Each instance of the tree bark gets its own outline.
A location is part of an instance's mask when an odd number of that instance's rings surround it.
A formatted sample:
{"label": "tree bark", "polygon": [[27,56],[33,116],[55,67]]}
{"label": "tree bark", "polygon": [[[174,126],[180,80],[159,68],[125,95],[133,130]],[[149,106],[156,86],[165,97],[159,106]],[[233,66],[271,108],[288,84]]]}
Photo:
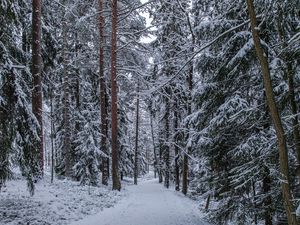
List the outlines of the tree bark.
{"label": "tree bark", "polygon": [[[183,160],[183,169],[182,188],[182,192],[185,196],[187,194],[188,188],[188,178],[189,164],[188,155],[191,151],[191,147],[189,143],[188,144],[187,149],[187,153],[188,154],[184,153]],[[190,65],[189,71],[188,82],[189,94],[187,107],[188,115],[190,115],[192,110],[191,106],[192,100],[193,79],[193,74],[194,68],[193,63],[191,60]],[[192,41],[193,45],[195,43],[195,39],[193,35]],[[193,48],[192,46],[191,51],[194,52],[194,47]],[[188,140],[190,135],[188,132],[188,135],[187,140]],[[188,129],[189,132],[189,127],[187,127]]]}
{"label": "tree bark", "polygon": [[[169,188],[170,174],[170,155],[169,138],[170,126],[169,122],[170,118],[169,119],[170,113],[170,101],[167,97],[166,100],[166,111],[164,120],[165,122],[165,141],[163,149],[164,158],[165,168],[164,172],[165,176],[164,185],[166,188]],[[167,94],[169,94],[169,92],[167,89]]]}
{"label": "tree bark", "polygon": [[281,183],[283,199],[289,225],[297,225],[297,220],[295,214],[294,206],[292,202],[292,198],[290,190],[289,175],[289,170],[287,149],[285,136],[281,120],[275,100],[270,73],[269,65],[266,54],[263,49],[261,45],[257,25],[257,21],[254,7],[253,0],[247,0],[248,11],[250,19],[253,38],[254,43],[257,56],[259,60],[261,66],[266,95],[268,106],[270,113],[276,132],[278,142],[279,154],[280,170],[282,177],[282,183]]}
{"label": "tree bark", "polygon": [[119,190],[119,192],[121,188],[121,184],[119,179],[118,158],[118,125],[117,106],[118,102],[117,97],[117,67],[116,69],[117,63],[117,0],[112,0],[112,23],[111,54],[111,98],[112,110],[111,108],[112,120],[112,129],[112,166],[112,178],[113,184],[112,189],[115,190]]}
{"label": "tree bark", "polygon": [[101,120],[101,150],[107,155],[102,157],[102,184],[104,185],[108,185],[109,173],[109,154],[107,146],[108,124],[107,117],[108,117],[106,101],[106,88],[104,72],[104,46],[105,42],[104,35],[104,31],[105,19],[103,13],[103,0],[98,0],[99,8],[99,32],[100,42],[99,47],[100,45],[99,52],[99,68],[100,90],[100,98]]}
{"label": "tree bark", "polygon": [[[179,155],[178,138],[178,134],[175,135],[175,141],[174,139],[175,144],[174,149],[175,147],[175,190],[178,191],[180,190],[180,173],[178,159],[179,161]],[[175,102],[174,113],[174,130],[176,134],[178,127],[178,118],[177,105]]]}
{"label": "tree bark", "polygon": [[51,141],[51,183],[53,183],[54,179],[54,169],[55,165],[54,154],[54,123],[53,116],[54,118],[53,111],[53,87],[51,87],[50,94],[50,111],[51,127],[51,135],[50,133]]}
{"label": "tree bark", "polygon": [[134,163],[134,184],[138,185],[137,184],[138,172],[138,148],[139,126],[139,85],[140,85],[138,80],[137,88],[137,92],[136,107],[136,128],[135,126],[136,131],[135,146]]}
{"label": "tree bark", "polygon": [[293,117],[292,121],[293,125],[293,135],[296,153],[297,163],[297,170],[298,182],[300,182],[300,140],[299,123],[297,113],[298,110],[297,107],[294,88],[294,80],[292,67],[291,63],[287,62],[287,66],[286,73],[288,78],[289,96],[290,100],[291,110]]}
{"label": "tree bark", "polygon": [[272,218],[270,210],[271,205],[272,201],[271,196],[268,195],[270,191],[271,189],[271,181],[270,172],[268,168],[266,167],[264,168],[265,172],[264,170],[263,184],[263,187],[262,187],[264,195],[267,195],[264,200],[263,202],[265,211],[264,214],[265,221],[265,225],[272,225]]}
{"label": "tree bark", "polygon": [[[298,111],[296,102],[294,86],[294,74],[293,67],[291,62],[286,54],[283,54],[282,60],[286,63],[285,76],[288,79],[289,95],[291,110],[293,117],[292,121],[293,125],[293,135],[296,153],[297,163],[298,163],[297,168],[297,173],[299,183],[300,181],[300,141],[299,122],[297,112]],[[278,21],[278,28],[279,38],[282,44],[282,49],[286,49],[287,45],[285,37],[285,31],[282,23],[284,21],[282,9],[279,6],[278,12],[279,16]]]}
{"label": "tree bark", "polygon": [[154,133],[153,122],[152,115],[152,111],[150,111],[150,118],[151,134],[153,146],[154,162],[154,178],[156,178],[157,171],[158,161],[156,151],[155,142]]}
{"label": "tree bark", "polygon": [[211,195],[209,194],[207,198],[205,206],[205,210],[208,211],[210,203]]}
{"label": "tree bark", "polygon": [[188,163],[188,158],[187,154],[184,153],[183,162],[182,183],[182,192],[185,196],[187,194],[188,186],[188,173],[189,167],[188,165],[189,161]]}
{"label": "tree bark", "polygon": [[[155,113],[152,108],[153,106],[151,101],[150,112],[150,117],[151,133],[153,146],[154,160],[154,177],[155,179],[158,172],[159,178],[160,181],[160,177],[159,172],[160,174],[159,167],[159,163],[156,150],[155,141],[154,133],[153,120],[154,116],[155,118]],[[153,72],[152,76],[153,80],[155,80],[157,76],[157,72],[158,68],[156,64],[155,64],[153,68]]]}
{"label": "tree bark", "polygon": [[159,142],[160,142],[159,155],[159,166],[158,173],[159,179],[159,183],[162,183],[163,181],[163,173],[162,168],[163,160],[164,148],[163,139],[162,141],[161,136]]}
{"label": "tree bark", "polygon": [[[76,108],[77,112],[80,112],[80,89],[80,73],[78,65],[78,58],[79,50],[78,35],[79,34],[75,33],[75,73],[76,87],[75,96],[76,104]],[[80,123],[78,119],[75,123],[75,127],[76,133],[79,133],[80,131]]]}
{"label": "tree bark", "polygon": [[39,153],[39,163],[41,176],[43,176],[44,160],[43,142],[44,138],[43,131],[43,117],[42,108],[43,104],[42,93],[42,69],[41,46],[41,0],[33,0],[32,3],[32,71],[33,79],[32,102],[32,110],[37,119],[39,126],[38,131],[38,135],[40,139],[37,144],[37,148]]}
{"label": "tree bark", "polygon": [[64,158],[65,162],[65,176],[71,178],[73,174],[72,169],[72,164],[71,143],[71,137],[70,128],[71,130],[70,121],[70,92],[69,81],[68,62],[68,58],[67,51],[68,45],[67,34],[67,30],[66,13],[64,13],[64,17],[62,22],[63,50],[62,54],[63,56],[63,75],[64,79],[63,81],[64,99],[63,116],[63,120],[64,136],[63,145],[65,156]]}

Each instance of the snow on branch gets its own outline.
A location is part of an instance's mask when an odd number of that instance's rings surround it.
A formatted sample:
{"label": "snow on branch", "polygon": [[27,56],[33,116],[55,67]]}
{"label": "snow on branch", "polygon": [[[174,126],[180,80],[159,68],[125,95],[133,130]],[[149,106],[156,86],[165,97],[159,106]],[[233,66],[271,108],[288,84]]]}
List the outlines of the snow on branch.
{"label": "snow on branch", "polygon": [[[206,49],[228,34],[250,23],[250,21],[249,19],[247,20],[241,24],[238,25],[224,32],[211,41],[206,44],[197,50],[192,55],[183,65],[177,72],[176,74],[163,83],[151,89],[146,93],[144,94],[149,95],[150,95],[162,88],[175,79],[184,69],[194,58],[204,50]],[[257,15],[258,18],[262,16],[263,15]]]}

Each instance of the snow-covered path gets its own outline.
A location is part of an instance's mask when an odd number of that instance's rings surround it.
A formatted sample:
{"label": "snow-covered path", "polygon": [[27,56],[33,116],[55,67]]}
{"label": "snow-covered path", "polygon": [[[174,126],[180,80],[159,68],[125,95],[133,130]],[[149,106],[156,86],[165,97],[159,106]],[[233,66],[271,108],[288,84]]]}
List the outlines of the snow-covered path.
{"label": "snow-covered path", "polygon": [[156,180],[150,180],[146,181],[143,181],[136,186],[127,186],[127,196],[118,204],[111,208],[105,209],[101,212],[97,214],[71,224],[74,225],[208,225],[208,223],[203,221],[200,217],[200,212],[197,208],[196,204],[191,200],[172,190],[165,189],[162,184],[158,184]]}

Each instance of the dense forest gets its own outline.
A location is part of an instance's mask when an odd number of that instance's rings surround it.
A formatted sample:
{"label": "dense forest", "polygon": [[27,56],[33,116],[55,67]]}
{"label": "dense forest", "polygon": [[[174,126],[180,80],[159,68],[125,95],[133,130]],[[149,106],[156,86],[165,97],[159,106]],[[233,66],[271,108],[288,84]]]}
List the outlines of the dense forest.
{"label": "dense forest", "polygon": [[0,191],[19,171],[27,182],[29,192],[34,195],[35,185],[49,175],[52,183],[55,179],[69,179],[88,186],[111,185],[112,189],[122,191],[121,180],[125,177],[134,177],[134,183],[138,185],[138,178],[152,170],[160,183],[167,188],[172,188],[193,199],[205,199],[204,211],[211,222],[217,224],[263,224],[267,225],[284,224],[295,225],[300,223],[300,131],[299,127],[300,91],[300,0],[152,0],[148,1],[132,0],[42,0],[0,0]]}

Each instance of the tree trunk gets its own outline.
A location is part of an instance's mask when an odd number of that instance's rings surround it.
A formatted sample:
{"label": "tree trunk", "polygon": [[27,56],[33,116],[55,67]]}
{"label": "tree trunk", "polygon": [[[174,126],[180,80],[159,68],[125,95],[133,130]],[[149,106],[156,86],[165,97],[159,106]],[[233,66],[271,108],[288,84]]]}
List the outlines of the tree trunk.
{"label": "tree trunk", "polygon": [[[150,111],[150,117],[151,133],[153,146],[154,160],[154,178],[156,178],[156,174],[158,174],[159,178],[159,183],[163,182],[162,181],[160,174],[160,161],[159,161],[161,158],[160,156],[159,159],[158,160],[157,154],[155,142],[154,131],[153,122],[153,118],[155,118],[155,111],[154,113],[152,106],[153,108],[153,103],[151,100]],[[153,72],[152,77],[153,80],[157,79],[157,75],[158,67],[156,63],[153,68]],[[161,155],[160,150],[159,149],[159,157],[160,155]],[[159,148],[160,149],[160,140],[159,142]]]}
{"label": "tree trunk", "polygon": [[[282,60],[286,63],[285,76],[288,79],[289,95],[291,110],[293,117],[292,121],[293,125],[293,135],[296,152],[296,156],[298,165],[297,166],[297,170],[298,182],[300,182],[300,139],[299,124],[298,120],[297,111],[298,111],[296,102],[294,86],[294,74],[293,67],[291,62],[286,54],[283,54]],[[287,46],[283,24],[282,24],[284,20],[283,16],[283,12],[281,8],[279,6],[278,13],[279,16],[278,21],[278,28],[279,38],[282,44],[282,49],[285,49]]]}
{"label": "tree trunk", "polygon": [[54,169],[55,165],[54,154],[54,123],[53,116],[54,118],[53,111],[53,87],[51,87],[50,94],[50,111],[51,127],[51,132],[50,136],[51,140],[51,183],[53,183],[54,177]]}
{"label": "tree trunk", "polygon": [[211,195],[209,194],[207,198],[205,206],[205,210],[208,211],[209,208]]}
{"label": "tree trunk", "polygon": [[119,190],[119,192],[121,188],[121,184],[119,179],[118,158],[118,125],[117,106],[118,102],[117,97],[117,67],[116,69],[117,63],[117,0],[112,0],[112,23],[111,56],[111,101],[112,107],[111,111],[112,117],[112,129],[112,165],[112,178],[113,184],[112,189],[115,190]]}
{"label": "tree trunk", "polygon": [[101,123],[101,150],[107,155],[102,157],[102,184],[104,185],[108,185],[109,173],[109,154],[107,146],[108,124],[107,120],[108,114],[107,116],[106,94],[106,88],[104,72],[104,46],[105,42],[104,35],[104,29],[105,21],[103,13],[103,0],[98,0],[99,8],[99,32],[100,42],[99,47],[100,45],[99,52],[99,69],[100,91],[100,95]]}
{"label": "tree trunk", "polygon": [[[165,167],[164,173],[165,175],[164,186],[167,188],[169,188],[170,174],[170,155],[169,138],[170,126],[169,122],[170,118],[169,119],[170,113],[170,103],[168,97],[166,100],[166,112],[164,120],[165,120],[165,141],[163,150]],[[167,93],[169,93],[168,90]]]}
{"label": "tree trunk", "polygon": [[62,22],[63,50],[62,54],[63,56],[63,76],[64,78],[63,82],[64,98],[63,117],[63,121],[64,135],[63,145],[65,156],[65,176],[71,178],[73,173],[72,172],[72,167],[71,142],[71,135],[70,128],[71,130],[70,121],[70,101],[69,97],[70,93],[69,81],[68,62],[68,58],[67,51],[68,47],[67,36],[67,30],[66,13],[64,13],[64,17]]}
{"label": "tree trunk", "polygon": [[33,0],[32,3],[32,71],[33,79],[32,102],[32,110],[37,119],[39,126],[38,131],[38,135],[40,139],[37,144],[37,148],[39,153],[39,163],[41,176],[43,176],[44,160],[43,142],[44,138],[43,133],[43,117],[42,108],[43,104],[42,93],[42,65],[41,60],[42,62],[41,55],[41,0]]}
{"label": "tree trunk", "polygon": [[271,183],[270,172],[268,168],[266,167],[265,166],[264,170],[263,187],[263,192],[265,196],[267,195],[264,200],[263,202],[265,211],[264,213],[265,221],[265,225],[272,225],[272,218],[270,210],[271,205],[272,201],[271,197],[269,194],[269,193],[271,189]]}
{"label": "tree trunk", "polygon": [[258,58],[261,66],[267,101],[270,113],[276,131],[277,141],[278,139],[279,154],[280,170],[282,177],[282,182],[281,184],[285,210],[286,210],[288,222],[289,225],[297,225],[297,220],[295,215],[294,206],[292,202],[292,198],[290,190],[289,175],[289,170],[287,149],[285,136],[281,120],[275,100],[270,73],[269,66],[266,55],[261,45],[257,25],[257,21],[254,7],[253,0],[247,0],[248,11],[250,19],[253,38],[256,52]]}
{"label": "tree trunk", "polygon": [[156,178],[157,171],[158,161],[156,153],[155,141],[154,136],[153,120],[152,117],[152,111],[150,111],[150,118],[151,134],[153,146],[154,162],[154,178]]}
{"label": "tree trunk", "polygon": [[287,71],[286,71],[288,79],[289,93],[290,102],[291,106],[291,110],[293,115],[293,130],[294,142],[296,150],[296,156],[298,165],[297,169],[297,173],[299,181],[300,181],[300,168],[299,170],[300,164],[300,140],[299,125],[297,113],[298,113],[297,106],[295,98],[294,83],[294,81],[292,69],[292,66],[288,61],[287,66]]}
{"label": "tree trunk", "polygon": [[[253,197],[253,202],[252,202],[255,209],[257,208],[256,197],[256,193],[255,182],[253,178],[252,183]],[[258,223],[258,216],[256,212],[254,215],[254,224],[257,225]]]}
{"label": "tree trunk", "polygon": [[[175,141],[174,139],[175,145],[175,178],[175,190],[178,191],[180,190],[180,173],[178,161],[179,159],[179,155],[178,138],[178,134],[175,135]],[[178,130],[178,118],[177,105],[175,102],[174,113],[174,128],[175,134]]]}
{"label": "tree trunk", "polygon": [[159,166],[158,173],[159,179],[159,183],[162,183],[163,181],[163,176],[162,165],[163,161],[164,147],[163,141],[160,137],[160,141],[159,156]]}
{"label": "tree trunk", "polygon": [[[80,73],[78,65],[78,58],[79,50],[78,35],[79,34],[75,33],[75,71],[76,87],[75,96],[76,104],[76,108],[77,112],[80,112]],[[80,128],[80,121],[76,119],[75,126],[76,133],[79,133],[81,129]]]}
{"label": "tree trunk", "polygon": [[137,184],[138,172],[138,143],[139,125],[139,85],[140,85],[138,80],[137,88],[137,92],[136,107],[136,128],[135,126],[136,131],[135,146],[134,163],[134,184],[138,185]]}
{"label": "tree trunk", "polygon": [[[182,192],[185,196],[187,194],[188,188],[188,178],[189,164],[188,155],[191,151],[191,146],[188,142],[187,145],[187,153],[188,154],[184,153],[183,162],[183,169],[182,188]],[[192,107],[191,109],[192,97],[193,79],[193,70],[194,72],[193,62],[191,62],[190,65],[189,71],[188,82],[189,94],[187,107],[188,115],[192,114],[191,113]],[[194,35],[193,38],[192,43],[194,43],[195,42]],[[189,139],[190,134],[188,133],[187,140]],[[192,47],[191,51],[194,52],[194,47]],[[189,132],[189,127],[187,127],[188,132]]]}
{"label": "tree trunk", "polygon": [[146,168],[148,175],[150,171],[149,155],[149,151],[147,147],[146,149]]}
{"label": "tree trunk", "polygon": [[182,192],[185,196],[187,194],[188,186],[188,172],[189,168],[188,163],[188,158],[187,154],[184,154],[183,161],[182,182]]}

